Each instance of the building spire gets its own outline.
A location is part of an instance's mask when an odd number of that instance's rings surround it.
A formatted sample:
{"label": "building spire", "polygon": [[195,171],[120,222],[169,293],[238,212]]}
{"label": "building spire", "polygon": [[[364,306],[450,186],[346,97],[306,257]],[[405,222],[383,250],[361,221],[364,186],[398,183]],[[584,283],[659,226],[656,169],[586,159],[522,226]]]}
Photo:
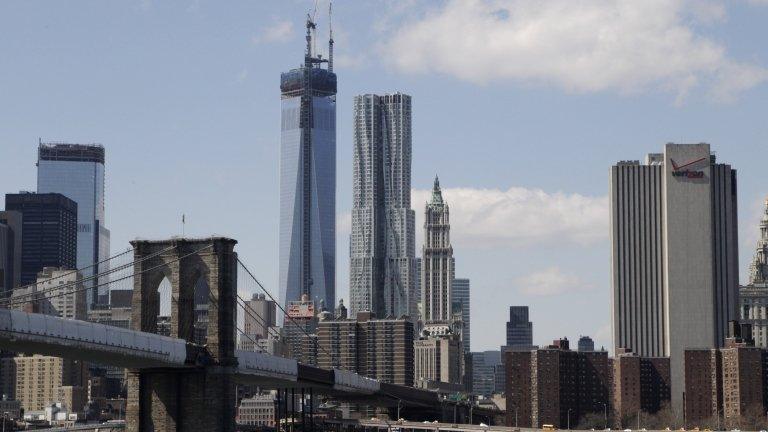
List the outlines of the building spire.
{"label": "building spire", "polygon": [[766,198],[764,212],[759,225],[760,235],[752,262],[750,266],[750,285],[761,284],[768,284],[768,200]]}
{"label": "building spire", "polygon": [[333,73],[333,52],[334,44],[332,26],[332,0],[329,4],[329,50],[328,55],[329,53],[328,64],[328,71]]}
{"label": "building spire", "polygon": [[312,32],[316,27],[310,14],[307,14],[306,29],[306,58],[313,58],[312,39]]}
{"label": "building spire", "polygon": [[431,204],[443,204],[443,199],[438,177],[436,174],[433,187]]}

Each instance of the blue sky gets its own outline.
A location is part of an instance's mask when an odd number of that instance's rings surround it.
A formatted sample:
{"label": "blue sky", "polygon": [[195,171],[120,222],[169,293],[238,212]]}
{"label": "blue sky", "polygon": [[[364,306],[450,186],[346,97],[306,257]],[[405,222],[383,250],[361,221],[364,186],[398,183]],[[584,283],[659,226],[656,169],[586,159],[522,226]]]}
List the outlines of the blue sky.
{"label": "blue sky", "polygon": [[[618,160],[638,159],[670,142],[710,142],[720,159],[739,170],[740,266],[744,277],[757,234],[757,220],[768,189],[767,41],[768,3],[763,0],[533,1],[500,0],[399,2],[339,0],[333,4],[338,78],[338,294],[348,298],[348,230],[351,195],[352,97],[360,93],[401,91],[414,96],[413,157],[414,208],[420,223],[427,190],[438,173],[451,208],[457,275],[472,279],[473,351],[502,345],[508,305],[530,305],[536,344],[562,336],[592,335],[598,345],[610,346],[610,286],[607,201],[608,168]],[[187,235],[225,234],[238,239],[240,256],[276,293],[277,266],[279,114],[279,74],[302,61],[303,20],[314,1],[183,1],[63,1],[8,1],[0,3],[0,191],[35,190],[36,141],[99,142],[107,147],[107,221],[114,251],[123,250],[130,239],[164,237],[180,233],[181,213],[187,214]],[[317,18],[321,37],[327,33],[327,2],[320,1]]]}

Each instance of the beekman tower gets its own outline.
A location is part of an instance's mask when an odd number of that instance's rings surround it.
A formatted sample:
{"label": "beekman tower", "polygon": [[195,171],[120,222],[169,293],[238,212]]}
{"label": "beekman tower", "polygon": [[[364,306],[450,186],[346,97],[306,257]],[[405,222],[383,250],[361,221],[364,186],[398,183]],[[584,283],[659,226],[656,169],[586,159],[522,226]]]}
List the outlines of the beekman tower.
{"label": "beekman tower", "polygon": [[353,316],[360,311],[371,311],[379,318],[408,315],[415,318],[417,312],[415,292],[415,214],[411,207],[411,96],[399,93],[389,95],[368,94],[355,96],[354,103],[353,205],[351,217],[350,252],[350,308]]}
{"label": "beekman tower", "polygon": [[305,294],[311,299],[332,309],[335,302],[335,244],[336,142],[336,103],[337,81],[333,69],[333,38],[330,36],[328,60],[314,51],[315,23],[307,18],[306,48],[303,65],[281,75],[281,121],[280,188],[279,280],[281,304],[298,300]]}

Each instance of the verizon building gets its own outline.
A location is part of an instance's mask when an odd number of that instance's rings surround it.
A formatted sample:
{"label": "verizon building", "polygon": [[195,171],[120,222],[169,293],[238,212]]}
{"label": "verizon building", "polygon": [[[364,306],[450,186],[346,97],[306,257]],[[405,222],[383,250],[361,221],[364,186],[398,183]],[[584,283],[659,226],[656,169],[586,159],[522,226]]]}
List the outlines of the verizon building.
{"label": "verizon building", "polygon": [[671,356],[671,395],[674,409],[683,409],[684,370],[683,355],[685,349],[721,347],[727,334],[727,321],[737,317],[738,301],[737,174],[729,165],[717,163],[709,145],[703,144],[665,144],[664,153],[647,155],[644,165],[637,161],[622,161],[611,168],[610,191],[611,203],[612,283],[612,318],[615,352],[620,348],[628,348],[642,356]]}

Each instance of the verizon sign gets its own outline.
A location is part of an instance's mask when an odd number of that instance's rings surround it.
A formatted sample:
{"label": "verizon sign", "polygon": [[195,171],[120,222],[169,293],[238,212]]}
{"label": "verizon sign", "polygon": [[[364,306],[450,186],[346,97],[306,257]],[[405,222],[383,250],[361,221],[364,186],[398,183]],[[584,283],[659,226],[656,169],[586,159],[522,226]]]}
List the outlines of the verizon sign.
{"label": "verizon sign", "polygon": [[691,161],[687,161],[681,164],[676,163],[675,159],[669,158],[672,166],[672,176],[693,179],[699,179],[704,177],[704,171],[693,169],[701,166],[704,162],[708,161],[709,157],[702,157]]}

